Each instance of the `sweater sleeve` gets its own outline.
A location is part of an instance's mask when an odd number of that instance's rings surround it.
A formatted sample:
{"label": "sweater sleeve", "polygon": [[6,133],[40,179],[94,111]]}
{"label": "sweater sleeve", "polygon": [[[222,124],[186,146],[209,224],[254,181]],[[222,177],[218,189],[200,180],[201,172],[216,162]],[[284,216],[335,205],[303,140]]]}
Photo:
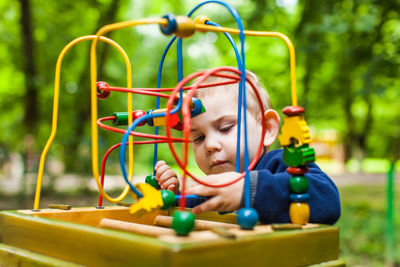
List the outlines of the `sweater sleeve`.
{"label": "sweater sleeve", "polygon": [[[261,223],[280,223],[289,222],[289,206],[290,202],[289,197],[290,193],[289,184],[290,175],[286,171],[286,167],[283,162],[282,157],[282,151],[279,153],[275,153],[266,160],[266,164],[260,164],[266,166],[259,166],[252,172],[253,178],[256,174],[257,179],[253,179],[257,184],[254,197],[253,207],[258,211]],[[308,165],[309,170],[305,175],[309,180],[309,189],[310,199],[308,202],[310,209],[310,223],[334,224],[340,218],[340,202],[339,193],[333,181],[324,173],[320,169],[315,163]]]}

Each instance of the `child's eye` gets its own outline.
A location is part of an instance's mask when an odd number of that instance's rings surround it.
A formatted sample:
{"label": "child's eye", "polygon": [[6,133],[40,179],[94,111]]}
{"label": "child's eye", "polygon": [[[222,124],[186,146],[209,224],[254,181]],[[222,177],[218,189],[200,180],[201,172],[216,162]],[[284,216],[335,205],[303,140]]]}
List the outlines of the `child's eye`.
{"label": "child's eye", "polygon": [[228,124],[230,125],[225,125],[220,127],[219,131],[222,132],[228,132],[235,126],[232,124]]}
{"label": "child's eye", "polygon": [[191,142],[196,144],[197,142],[197,144],[202,142],[205,138],[205,136],[203,135],[196,137],[192,140],[193,141]]}

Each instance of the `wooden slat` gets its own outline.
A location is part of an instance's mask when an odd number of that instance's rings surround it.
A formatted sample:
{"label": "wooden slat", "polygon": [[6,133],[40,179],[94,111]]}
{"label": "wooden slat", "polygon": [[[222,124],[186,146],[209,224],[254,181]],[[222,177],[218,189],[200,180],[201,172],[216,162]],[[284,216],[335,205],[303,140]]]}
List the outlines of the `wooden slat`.
{"label": "wooden slat", "polygon": [[156,237],[162,235],[175,235],[175,231],[171,229],[157,226],[153,226],[135,223],[121,221],[119,220],[114,220],[105,218],[100,221],[100,222],[99,226],[103,228],[125,231],[126,231],[143,235]]}
{"label": "wooden slat", "polygon": [[11,246],[0,243],[0,266],[14,267],[18,267],[22,266],[26,267],[31,266],[35,266],[50,267],[54,266],[75,267],[81,267],[84,265],[77,264],[70,262],[64,261],[56,258],[43,255],[26,250]]}
{"label": "wooden slat", "polygon": [[[216,227],[225,228],[239,228],[239,226],[235,224],[218,222],[204,220],[196,219],[195,222],[195,229],[198,230],[210,230],[213,228],[218,228]],[[172,217],[170,216],[158,215],[155,219],[155,224],[161,226],[167,227],[171,227],[172,225]]]}

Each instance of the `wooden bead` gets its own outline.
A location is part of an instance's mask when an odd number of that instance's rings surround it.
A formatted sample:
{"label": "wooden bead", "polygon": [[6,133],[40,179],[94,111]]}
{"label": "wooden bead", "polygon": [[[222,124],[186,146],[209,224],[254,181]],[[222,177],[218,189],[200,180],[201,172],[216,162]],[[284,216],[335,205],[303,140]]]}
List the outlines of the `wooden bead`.
{"label": "wooden bead", "polygon": [[195,22],[190,18],[186,16],[176,16],[175,19],[176,19],[177,27],[175,34],[177,37],[184,38],[192,36],[195,32]]}
{"label": "wooden bead", "polygon": [[282,110],[283,114],[287,115],[288,116],[294,116],[303,114],[305,111],[306,110],[302,107],[300,106],[287,106]]}
{"label": "wooden bead", "polygon": [[241,229],[250,230],[252,230],[257,223],[259,219],[259,218],[258,214],[256,210],[252,208],[242,208],[238,211],[237,218],[237,224],[240,225]]}
{"label": "wooden bead", "polygon": [[166,19],[168,23],[165,25],[160,25],[160,29],[162,33],[166,35],[170,35],[176,32],[177,27],[177,23],[174,15],[172,14],[168,14],[162,17],[162,18]]}
{"label": "wooden bead", "polygon": [[114,112],[114,116],[113,123],[115,126],[127,125],[128,123],[128,112]]}
{"label": "wooden bead", "polygon": [[293,202],[290,205],[289,209],[289,213],[290,219],[293,224],[301,224],[303,225],[308,223],[310,215],[310,211],[309,206],[307,203]]}
{"label": "wooden bead", "polygon": [[110,94],[110,91],[104,90],[104,88],[108,88],[110,86],[105,82],[101,81],[97,81],[99,82],[96,82],[97,92],[97,98],[102,100],[107,98]]}
{"label": "wooden bead", "polygon": [[[132,121],[134,121],[138,118],[143,116],[146,115],[146,112],[142,110],[136,110],[132,112]],[[146,124],[146,120],[144,120],[137,125],[139,126],[144,126]]]}
{"label": "wooden bead", "polygon": [[290,174],[294,176],[299,176],[303,175],[308,172],[308,167],[302,166],[298,167],[288,167],[286,171]]}
{"label": "wooden bead", "polygon": [[284,148],[283,156],[283,160],[286,165],[289,166],[297,167],[298,166],[302,166],[306,165],[315,161],[315,153],[314,149],[307,144],[305,144],[299,147],[289,146],[288,146]]}
{"label": "wooden bead", "polygon": [[[201,15],[195,18],[195,23],[199,24],[203,24],[205,25],[207,21],[211,21],[210,20],[207,16],[203,15]],[[207,32],[207,30],[202,30],[198,29],[197,31],[203,33]]]}
{"label": "wooden bead", "polygon": [[185,236],[189,234],[192,230],[194,228],[195,222],[195,217],[193,213],[189,211],[182,211],[178,210],[180,211],[176,211],[173,215],[172,227],[175,231],[177,235]]}
{"label": "wooden bead", "polygon": [[172,207],[174,207],[176,202],[174,193],[168,190],[161,190],[161,196],[164,204],[162,209],[168,209]]}
{"label": "wooden bead", "polygon": [[309,193],[305,193],[301,194],[290,194],[290,198],[291,202],[307,202],[310,198],[310,197]]}
{"label": "wooden bead", "polygon": [[149,184],[155,188],[158,189],[160,189],[160,185],[159,185],[157,180],[156,180],[154,175],[148,175],[147,177],[146,175],[145,182],[145,183]]}
{"label": "wooden bead", "polygon": [[308,191],[309,185],[309,179],[303,176],[292,176],[289,181],[289,185],[291,193],[296,193],[298,194],[305,193]]}

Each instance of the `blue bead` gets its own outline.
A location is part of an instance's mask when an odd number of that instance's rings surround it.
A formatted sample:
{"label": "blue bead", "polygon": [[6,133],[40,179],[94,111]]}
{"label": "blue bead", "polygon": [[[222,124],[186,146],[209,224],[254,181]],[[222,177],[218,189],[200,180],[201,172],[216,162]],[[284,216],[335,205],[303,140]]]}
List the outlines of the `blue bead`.
{"label": "blue bead", "polygon": [[237,216],[237,224],[243,229],[250,230],[254,229],[253,228],[257,223],[259,218],[258,214],[256,210],[252,208],[243,208],[239,210]]}
{"label": "blue bead", "polygon": [[[148,117],[147,120],[147,124],[150,126],[154,126],[153,118],[152,117]],[[153,110],[151,109],[147,112],[148,113],[146,114],[151,116],[153,112]]]}
{"label": "blue bead", "polygon": [[168,24],[166,25],[160,25],[160,29],[162,33],[166,35],[170,35],[176,32],[177,27],[177,23],[174,15],[172,14],[168,14],[162,17],[168,20]]}
{"label": "blue bead", "polygon": [[309,193],[305,193],[303,194],[290,194],[290,198],[291,202],[305,202],[309,200],[310,199],[310,195]]}
{"label": "blue bead", "polygon": [[198,99],[194,97],[192,97],[192,99],[194,107],[191,111],[191,117],[194,117],[202,113],[203,109],[203,105],[200,99]]}

